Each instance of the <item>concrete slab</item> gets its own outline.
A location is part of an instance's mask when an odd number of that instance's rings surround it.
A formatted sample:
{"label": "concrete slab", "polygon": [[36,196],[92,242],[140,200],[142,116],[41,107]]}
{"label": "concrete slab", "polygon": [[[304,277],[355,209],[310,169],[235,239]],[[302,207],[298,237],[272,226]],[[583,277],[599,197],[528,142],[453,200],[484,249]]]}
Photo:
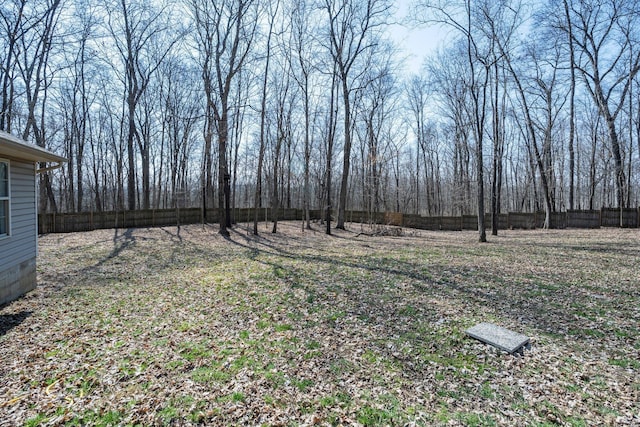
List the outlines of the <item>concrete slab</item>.
{"label": "concrete slab", "polygon": [[466,332],[466,334],[474,338],[493,346],[512,354],[513,354],[519,351],[524,347],[528,348],[530,339],[526,336],[490,323],[481,323],[469,328]]}

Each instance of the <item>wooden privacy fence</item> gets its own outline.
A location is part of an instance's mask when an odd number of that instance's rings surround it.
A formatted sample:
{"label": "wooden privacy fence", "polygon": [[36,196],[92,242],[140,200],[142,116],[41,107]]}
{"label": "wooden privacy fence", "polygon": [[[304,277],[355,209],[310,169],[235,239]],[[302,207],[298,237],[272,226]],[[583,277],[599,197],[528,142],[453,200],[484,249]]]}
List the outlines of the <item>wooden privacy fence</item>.
{"label": "wooden privacy fence", "polygon": [[[39,233],[58,233],[86,231],[109,228],[128,228],[183,225],[203,222],[202,210],[198,208],[178,209],[68,213],[56,214],[52,213],[38,214]],[[430,216],[410,215],[399,213],[371,213],[360,211],[347,211],[346,220],[352,222],[382,224],[428,230],[438,230],[453,231],[478,229],[478,220],[476,215],[450,216]],[[640,224],[640,208],[619,210],[606,208],[599,210],[576,210],[552,213],[550,227],[556,229],[573,228],[623,227],[628,228],[638,228]],[[545,217],[544,212],[532,213],[512,212],[498,215],[498,229],[528,229],[543,228]],[[235,209],[232,213],[234,222],[253,222],[255,209]],[[278,213],[278,220],[303,220],[303,211],[299,209],[281,209]],[[260,209],[258,215],[259,221],[271,221],[271,209]],[[217,223],[217,210],[212,209],[207,211],[206,223]],[[323,213],[318,210],[311,210],[310,217],[318,221]],[[485,227],[492,228],[492,214],[485,214]]]}
{"label": "wooden privacy fence", "polygon": [[[622,209],[606,209],[589,211],[583,210],[577,210],[552,213],[550,219],[550,228],[556,229],[573,228],[590,228],[611,227],[638,228],[640,224],[640,208]],[[437,217],[426,217],[415,215],[404,215],[401,224],[408,227],[431,230],[478,230],[478,217],[474,215],[465,215],[458,217],[441,216]],[[498,218],[498,229],[532,229],[544,227],[545,212],[529,213],[511,212],[506,214],[500,214]],[[492,215],[488,213],[485,217],[485,227],[492,228]]]}
{"label": "wooden privacy fence", "polygon": [[627,228],[637,228],[640,224],[640,208],[636,209],[601,209],[601,226],[606,227],[615,227],[620,226]]}
{"label": "wooden privacy fence", "polygon": [[40,233],[59,233],[89,231],[99,229],[149,227],[197,223],[202,221],[202,212],[200,208],[191,208],[187,209],[151,210],[97,212],[65,213],[47,213],[38,215],[38,228]]}
{"label": "wooden privacy fence", "polygon": [[[68,213],[46,213],[38,215],[38,229],[40,233],[59,233],[89,231],[98,229],[117,228],[128,228],[169,226],[203,223],[203,212],[201,208],[181,208],[177,209],[123,211]],[[254,209],[235,209],[232,213],[233,220],[237,222],[253,222]],[[302,218],[302,211],[297,209],[280,209],[278,215],[278,220],[294,220]],[[218,220],[217,209],[208,209],[206,215],[206,222],[215,224]],[[260,220],[271,220],[270,209],[260,209],[258,215]]]}

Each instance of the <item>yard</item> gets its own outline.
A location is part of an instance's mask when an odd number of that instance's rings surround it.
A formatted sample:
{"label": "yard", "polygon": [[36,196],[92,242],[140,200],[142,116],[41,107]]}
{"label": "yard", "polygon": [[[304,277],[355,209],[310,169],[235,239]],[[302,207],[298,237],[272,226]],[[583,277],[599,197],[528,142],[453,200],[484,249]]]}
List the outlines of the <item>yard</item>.
{"label": "yard", "polygon": [[[320,230],[301,232],[299,222],[280,223],[280,234],[270,234],[262,224],[259,238],[248,234],[244,225],[233,230],[230,241],[220,237],[215,226],[189,226],[46,235],[39,239],[39,288],[21,299],[0,308],[0,426],[8,425],[456,425],[640,425],[640,232],[632,229],[502,231],[487,244],[477,244],[477,232],[429,232],[404,229],[401,237],[360,235],[360,224],[326,237]],[[532,349],[515,358],[465,336],[464,329],[485,320],[532,337]]]}

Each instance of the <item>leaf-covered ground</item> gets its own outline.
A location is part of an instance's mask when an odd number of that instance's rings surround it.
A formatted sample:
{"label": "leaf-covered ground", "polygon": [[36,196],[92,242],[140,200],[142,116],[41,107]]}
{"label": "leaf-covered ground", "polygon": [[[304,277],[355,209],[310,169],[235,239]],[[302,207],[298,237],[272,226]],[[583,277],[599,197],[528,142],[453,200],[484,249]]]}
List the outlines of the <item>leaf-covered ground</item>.
{"label": "leaf-covered ground", "polygon": [[[40,238],[39,288],[0,310],[0,425],[554,425],[640,425],[640,233],[636,230],[503,231],[487,244],[478,244],[476,232],[406,232],[400,238],[360,235],[360,224],[329,237],[320,232],[300,231],[300,223],[283,223],[275,236],[265,230],[256,238],[239,226],[226,241],[212,225],[48,235]],[[532,348],[522,357],[510,356],[465,336],[464,329],[486,320],[531,336]]]}

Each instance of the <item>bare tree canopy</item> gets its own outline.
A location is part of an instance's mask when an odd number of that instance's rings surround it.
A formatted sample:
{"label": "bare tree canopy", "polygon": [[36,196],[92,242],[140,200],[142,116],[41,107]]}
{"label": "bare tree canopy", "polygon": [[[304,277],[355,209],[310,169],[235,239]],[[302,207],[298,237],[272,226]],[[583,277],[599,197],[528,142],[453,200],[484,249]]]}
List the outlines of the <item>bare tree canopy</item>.
{"label": "bare tree canopy", "polygon": [[[548,227],[555,211],[609,207],[621,210],[638,206],[640,197],[640,44],[640,4],[627,0],[540,2],[520,0],[480,1],[454,0],[415,0],[405,21],[396,12],[400,6],[390,0],[324,0],[317,2],[243,0],[155,2],[52,0],[42,1],[8,0],[0,4],[0,128],[65,155],[70,161],[60,170],[41,175],[39,207],[44,211],[96,211],[201,207],[204,221],[215,217],[225,235],[236,220],[253,220],[255,234],[263,214],[277,220],[288,207],[304,209],[303,230],[311,228],[311,217],[322,218],[327,232],[351,220],[374,221],[386,211],[438,216],[478,214],[479,241],[486,241],[486,227],[497,235],[504,212],[544,211]],[[415,28],[437,28],[448,35],[413,76],[404,71],[407,63],[393,37],[399,25]],[[251,218],[240,217],[240,208],[254,208]]]}

